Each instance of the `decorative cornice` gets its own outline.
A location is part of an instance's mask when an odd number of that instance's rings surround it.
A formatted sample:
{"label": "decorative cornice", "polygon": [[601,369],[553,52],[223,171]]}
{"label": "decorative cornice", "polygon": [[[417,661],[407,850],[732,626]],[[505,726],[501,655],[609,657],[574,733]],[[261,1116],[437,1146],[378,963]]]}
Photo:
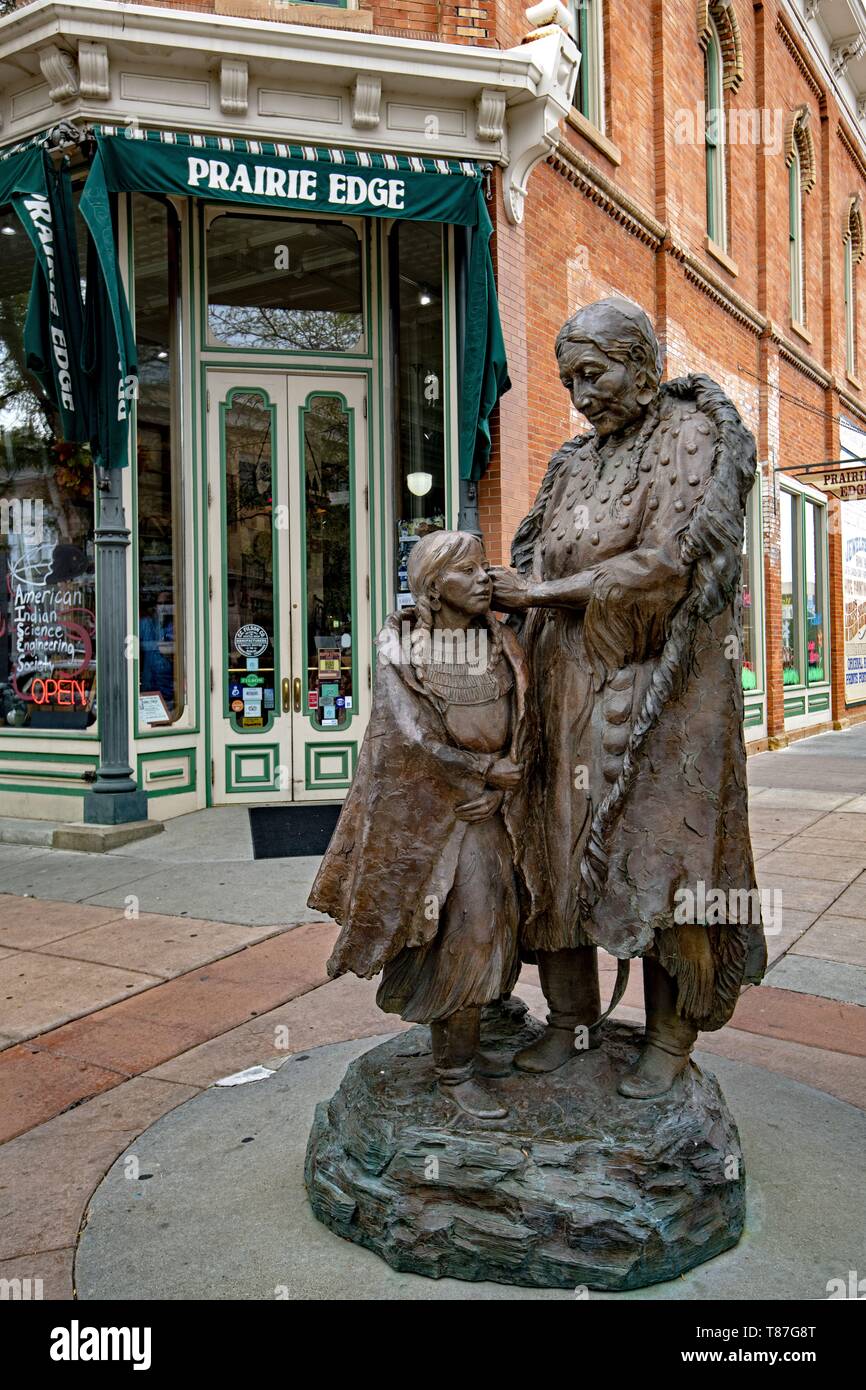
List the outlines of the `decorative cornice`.
{"label": "decorative cornice", "polygon": [[352,89],[352,126],[359,129],[374,129],[379,125],[381,117],[381,104],[382,84],[380,76],[360,72],[355,78]]}
{"label": "decorative cornice", "polygon": [[223,58],[220,65],[220,109],[225,114],[246,115],[249,103],[248,93],[249,77],[248,64],[242,60]]}
{"label": "decorative cornice", "polygon": [[832,71],[838,80],[844,76],[851,61],[862,55],[866,44],[866,40],[861,34],[857,33],[832,42],[830,49]]}
{"label": "decorative cornice", "polygon": [[859,175],[866,181],[866,162],[863,157],[853,138],[840,120],[837,124],[837,135],[845,150]]}
{"label": "decorative cornice", "polygon": [[501,141],[505,128],[506,92],[491,88],[483,88],[476,104],[477,111],[476,132],[478,139],[489,141]]}
{"label": "decorative cornice", "polygon": [[794,367],[815,384],[825,389],[833,388],[833,377],[810,358],[806,357],[788,337],[778,337],[771,335],[778,348],[779,356]]}
{"label": "decorative cornice", "polygon": [[562,123],[571,107],[577,76],[579,55],[573,40],[557,25],[551,25],[525,45],[525,50],[534,50],[540,74],[534,101],[513,106],[509,112],[508,128],[509,162],[503,173],[502,191],[507,219],[514,225],[523,221],[524,205],[529,177],[537,165],[555,151],[560,140]]}
{"label": "decorative cornice", "polygon": [[613,183],[562,135],[547,161],[559,175],[563,177],[644,244],[658,249],[665,235],[665,227]]}
{"label": "decorative cornice", "polygon": [[50,44],[39,51],[38,56],[41,72],[49,87],[49,97],[52,102],[65,103],[73,100],[79,95],[78,73],[75,61],[69,53],[54,44]]}
{"label": "decorative cornice", "polygon": [[664,248],[682,264],[685,277],[703,293],[726,312],[745,329],[758,336],[763,332],[766,320],[741,297],[722,281],[717,278],[709,268],[681,244],[669,239]]}
{"label": "decorative cornice", "polygon": [[825,112],[826,93],[817,73],[807,59],[781,11],[777,16],[776,25],[776,31],[803,78],[818,101],[821,114]]}
{"label": "decorative cornice", "polygon": [[109,57],[106,44],[84,41],[80,41],[78,49],[79,82],[80,94],[84,99],[109,100],[111,96]]}

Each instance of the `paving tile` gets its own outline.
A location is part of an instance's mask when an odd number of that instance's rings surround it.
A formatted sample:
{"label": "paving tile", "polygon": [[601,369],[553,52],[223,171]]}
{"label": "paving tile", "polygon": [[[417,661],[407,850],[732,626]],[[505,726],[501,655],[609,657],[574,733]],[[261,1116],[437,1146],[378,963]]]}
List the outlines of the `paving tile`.
{"label": "paving tile", "polygon": [[866,813],[866,795],[860,795],[847,802],[844,807],[845,814],[859,814]]}
{"label": "paving tile", "polygon": [[162,979],[172,978],[205,962],[211,961],[286,929],[143,914],[136,919],[121,918],[45,946],[41,954],[68,957],[147,972]]}
{"label": "paving tile", "polygon": [[766,870],[766,861],[761,860],[755,868],[759,887],[763,891],[774,890],[781,894],[782,908],[800,912],[815,911],[816,916],[827,909],[844,890],[844,884],[830,880],[812,879],[787,876]]}
{"label": "paving tile", "polygon": [[46,899],[8,895],[0,895],[0,945],[32,950],[44,945],[118,919],[118,910]]}
{"label": "paving tile", "polygon": [[119,889],[118,896],[112,901],[122,907],[127,885],[139,884],[158,873],[163,878],[165,873],[152,863],[113,859],[109,855],[62,851],[51,849],[42,851],[14,866],[6,864],[3,871],[3,887],[8,892],[22,895],[29,893],[37,897],[72,902],[89,899],[110,888]]}
{"label": "paving tile", "polygon": [[18,951],[0,962],[0,1026],[5,1034],[20,1039],[28,1038],[148,988],[157,981],[157,977],[137,971],[44,955],[28,951]]}
{"label": "paving tile", "polygon": [[301,1054],[312,1048],[331,1043],[405,1029],[411,1027],[396,1016],[383,1014],[374,1003],[378,981],[365,981],[348,975],[327,983],[153,1069],[146,1075],[202,1086],[210,1085],[219,1078],[255,1064],[280,1066],[289,1054]]}
{"label": "paving tile", "polygon": [[848,812],[834,812],[827,815],[821,822],[815,833],[823,839],[831,839],[837,843],[837,854],[848,853],[842,847],[847,845],[856,846],[859,853],[859,847],[866,843],[866,815]]}
{"label": "paving tile", "polygon": [[799,810],[783,808],[764,807],[758,803],[749,812],[750,829],[757,834],[777,834],[789,836],[800,832],[828,815],[822,811]]}
{"label": "paving tile", "polygon": [[10,947],[0,947],[0,960],[1,960],[10,955],[13,954],[13,949]]}
{"label": "paving tile", "polygon": [[848,858],[791,851],[790,842],[785,847],[762,857],[760,861],[762,875],[776,875],[813,880],[817,879],[848,884],[858,877],[864,867],[862,858]]}
{"label": "paving tile", "polygon": [[115,1070],[96,1066],[83,1061],[42,1052],[25,1043],[16,1045],[0,1053],[0,1144],[62,1112],[83,1099],[111,1088],[124,1078]]}
{"label": "paving tile", "polygon": [[813,1048],[819,1048],[859,1057],[866,1057],[866,1010],[859,1007],[762,984],[748,989],[741,995],[730,1025],[739,1030],[797,1042]]}
{"label": "paving tile", "polygon": [[852,792],[824,791],[813,790],[805,791],[800,788],[776,787],[750,788],[750,802],[760,790],[760,806],[761,812],[770,808],[782,808],[800,811],[823,813],[835,810],[843,806],[848,810],[847,803],[855,799]]}
{"label": "paving tile", "polygon": [[21,1297],[28,1300],[59,1301],[71,1301],[74,1297],[73,1281],[74,1249],[71,1245],[63,1249],[46,1251],[20,1256],[14,1259],[0,1261],[0,1280],[10,1281],[21,1280]]}
{"label": "paving tile", "polygon": [[783,956],[802,938],[818,915],[817,910],[800,912],[784,907],[780,915],[781,920],[777,919],[765,921],[765,937],[767,948],[768,967]]}
{"label": "paving tile", "polygon": [[[130,891],[137,896],[140,911],[178,916],[190,915],[200,919],[270,926],[308,921],[327,921],[324,916],[307,908],[306,904],[319,860],[296,859],[214,864],[204,873],[199,863],[181,863],[150,873],[144,878],[106,887],[104,892],[96,883],[87,901],[105,906],[122,906]],[[126,860],[130,874],[138,872],[131,860]],[[138,868],[144,868],[144,861],[138,861]]]}
{"label": "paving tile", "polygon": [[728,1026],[716,1032],[700,1034],[697,1043],[698,1050],[758,1066],[789,1077],[805,1085],[819,1089],[861,1109],[866,1109],[866,1070],[860,1057],[842,1054],[777,1038],[746,1032]]}
{"label": "paving tile", "polygon": [[775,834],[757,831],[750,826],[750,837],[753,850],[756,854],[772,851],[785,844],[789,841],[790,835]]}
{"label": "paving tile", "polygon": [[802,835],[793,836],[784,843],[784,854],[808,854],[814,856],[824,856],[834,859],[843,859],[847,862],[858,863],[866,869],[866,842],[850,842],[843,844],[839,840],[818,836],[813,836],[808,831]]}
{"label": "paving tile", "polygon": [[866,880],[861,878],[847,888],[833,903],[833,914],[861,918],[866,914]]}
{"label": "paving tile", "polygon": [[112,1089],[0,1146],[0,1260],[16,1259],[36,1252],[57,1250],[75,1244],[86,1202],[110,1165],[133,1140],[163,1114],[198,1093],[194,1088],[141,1076]]}
{"label": "paving tile", "polygon": [[866,968],[852,964],[795,955],[788,955],[772,968],[766,979],[770,986],[866,1007]]}
{"label": "paving tile", "polygon": [[844,962],[854,965],[866,967],[866,916],[859,918],[839,916],[829,913],[820,917],[800,938],[792,949],[794,954]]}
{"label": "paving tile", "polygon": [[325,964],[339,929],[334,925],[305,925],[161,984],[158,988],[55,1030],[39,1039],[39,1047],[131,1074],[145,1071],[274,1007],[327,981]]}

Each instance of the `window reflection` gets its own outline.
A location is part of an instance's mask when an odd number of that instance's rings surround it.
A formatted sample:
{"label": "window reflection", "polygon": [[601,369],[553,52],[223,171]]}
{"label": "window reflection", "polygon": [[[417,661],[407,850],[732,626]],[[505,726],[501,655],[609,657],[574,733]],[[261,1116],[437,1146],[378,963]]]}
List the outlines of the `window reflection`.
{"label": "window reflection", "polygon": [[262,391],[233,391],[224,411],[227,630],[226,635],[228,703],[232,724],[240,730],[269,727],[275,706],[276,675],[275,645],[273,489],[273,410]]}
{"label": "window reflection", "polygon": [[[0,726],[82,730],[94,723],[96,683],[95,572],[93,533],[93,471],[88,447],[63,440],[56,411],[26,367],[23,334],[34,261],[31,244],[13,211],[0,209],[0,523]],[[84,242],[79,226],[79,246],[82,275]]]}
{"label": "window reflection", "polygon": [[135,327],[139,368],[139,394],[137,408],[137,506],[139,582],[139,667],[140,723],[153,726],[176,720],[185,708],[185,677],[183,656],[182,519],[179,400],[179,298],[180,232],[172,206],[136,193],[132,199],[134,247]]}
{"label": "window reflection", "polygon": [[797,498],[791,493],[782,489],[780,500],[780,513],[781,619],[783,681],[785,685],[799,685],[802,679],[800,661],[800,591],[797,534]]}
{"label": "window reflection", "polygon": [[442,230],[439,224],[399,222],[390,235],[392,329],[395,357],[395,379],[398,385],[396,440],[397,591],[408,596],[407,566],[412,547],[423,534],[444,527],[446,506],[445,463]]}
{"label": "window reflection", "polygon": [[348,351],[358,346],[363,335],[361,245],[354,228],[336,222],[226,214],[215,217],[207,233],[208,325],[211,341],[239,348],[306,351]]}
{"label": "window reflection", "polygon": [[751,498],[747,503],[745,520],[741,574],[741,594],[743,637],[742,670],[742,686],[745,691],[755,690],[759,684],[756,587],[755,576],[755,557],[760,555],[760,549],[756,553],[754,508]]}
{"label": "window reflection", "polygon": [[354,571],[352,532],[351,451],[350,419],[341,400],[330,396],[313,397],[303,414],[304,426],[307,631],[307,682],[308,702],[313,722],[320,728],[338,727],[348,722],[354,700],[353,605],[352,578]]}
{"label": "window reflection", "polygon": [[823,682],[828,678],[825,668],[825,612],[823,566],[823,509],[809,499],[804,499],[805,513],[805,553],[806,641],[807,680],[810,685]]}

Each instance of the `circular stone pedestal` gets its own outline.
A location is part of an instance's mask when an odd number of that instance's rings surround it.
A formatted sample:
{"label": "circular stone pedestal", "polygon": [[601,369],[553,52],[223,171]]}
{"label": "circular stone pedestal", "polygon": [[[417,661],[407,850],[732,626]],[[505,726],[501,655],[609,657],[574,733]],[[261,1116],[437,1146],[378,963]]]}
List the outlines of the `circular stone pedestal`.
{"label": "circular stone pedestal", "polygon": [[[580,1054],[557,1071],[541,1077],[518,1072],[483,1083],[510,1108],[505,1120],[479,1121],[458,1110],[436,1088],[427,1027],[417,1027],[376,1047],[352,1062],[332,1100],[318,1104],[307,1151],[305,1181],[314,1213],[330,1230],[375,1252],[398,1271],[527,1286],[627,1290],[673,1278],[737,1244],[745,1218],[745,1185],[739,1134],[716,1081],[692,1064],[659,1101],[628,1100],[615,1092],[618,1078],[637,1055],[639,1033],[625,1024],[605,1025],[601,1048]],[[483,1048],[507,1055],[537,1036],[538,1023],[498,1017],[483,1026]]]}

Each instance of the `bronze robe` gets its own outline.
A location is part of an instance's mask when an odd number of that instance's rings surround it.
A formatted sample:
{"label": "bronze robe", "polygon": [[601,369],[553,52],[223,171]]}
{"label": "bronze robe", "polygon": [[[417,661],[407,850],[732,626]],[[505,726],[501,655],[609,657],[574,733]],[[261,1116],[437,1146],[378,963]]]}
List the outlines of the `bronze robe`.
{"label": "bronze robe", "polygon": [[[378,660],[371,720],[363,742],[354,779],[332,839],[312,887],[308,905],[333,917],[343,928],[327,966],[332,977],[348,972],[370,979],[406,947],[424,947],[439,931],[439,917],[429,915],[431,899],[444,907],[454,881],[467,823],[457,818],[455,808],[484,791],[486,773],[496,755],[475,754],[454,744],[436,701],[419,683],[401,645],[400,623],[413,620],[410,609],[392,616],[377,638]],[[510,753],[515,761],[521,762],[528,674],[521,647],[512,631],[503,629],[503,655],[513,668],[514,712]],[[501,811],[515,857],[521,819],[512,794],[505,794]],[[518,877],[518,891],[528,910],[534,890]]]}
{"label": "bronze robe", "polygon": [[756,886],[749,834],[741,674],[742,628],[738,589],[744,503],[755,468],[754,442],[722,390],[706,377],[692,376],[663,386],[647,418],[649,434],[633,431],[622,454],[599,473],[594,434],[569,441],[552,459],[535,505],[516,535],[512,557],[518,570],[546,581],[592,571],[592,596],[586,608],[530,609],[521,633],[535,689],[534,753],[526,793],[529,813],[523,847],[524,872],[548,885],[547,897],[534,903],[522,926],[525,953],[596,943],[621,959],[652,952],[678,982],[678,1009],[703,1029],[720,1027],[731,1015],[743,980],[760,980],[766,959],[761,923],[704,925],[699,912],[676,918],[677,890],[722,889],[753,890]]}

